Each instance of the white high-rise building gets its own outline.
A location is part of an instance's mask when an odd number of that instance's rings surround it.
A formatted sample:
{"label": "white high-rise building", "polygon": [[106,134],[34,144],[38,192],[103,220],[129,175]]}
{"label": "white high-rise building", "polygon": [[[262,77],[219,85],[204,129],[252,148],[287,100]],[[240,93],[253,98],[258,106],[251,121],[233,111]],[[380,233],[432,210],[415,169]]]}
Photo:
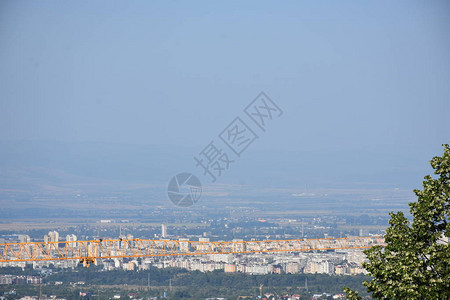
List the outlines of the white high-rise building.
{"label": "white high-rise building", "polygon": [[161,227],[161,236],[164,238],[168,237],[167,236],[167,226],[164,224],[162,224]]}
{"label": "white high-rise building", "polygon": [[66,241],[77,241],[77,236],[73,234],[68,234],[70,235],[66,235]]}
{"label": "white high-rise building", "polygon": [[188,252],[189,250],[189,239],[187,238],[179,238],[180,244],[179,242],[180,250],[184,252]]}
{"label": "white high-rise building", "polygon": [[56,231],[51,231],[48,233],[49,241],[52,242],[58,242],[59,240],[59,233]]}
{"label": "white high-rise building", "polygon": [[[77,240],[77,236],[73,234],[68,234],[70,235],[66,235],[66,241],[71,242],[76,242]],[[70,243],[70,246],[75,247],[77,247],[77,243]]]}
{"label": "white high-rise building", "polygon": [[29,235],[18,235],[19,242],[22,243],[27,243],[31,242],[31,239]]}

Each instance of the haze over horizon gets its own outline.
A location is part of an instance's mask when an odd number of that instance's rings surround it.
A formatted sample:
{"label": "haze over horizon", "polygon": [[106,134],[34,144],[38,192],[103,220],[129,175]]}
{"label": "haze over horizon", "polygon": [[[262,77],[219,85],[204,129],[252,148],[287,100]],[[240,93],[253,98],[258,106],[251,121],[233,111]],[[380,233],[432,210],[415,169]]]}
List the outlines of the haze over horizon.
{"label": "haze over horizon", "polygon": [[428,161],[442,151],[441,144],[449,142],[448,115],[450,108],[450,37],[449,3],[440,0],[430,3],[410,1],[362,3],[358,5],[347,2],[321,4],[313,1],[276,3],[251,1],[242,3],[177,2],[120,2],[113,5],[106,1],[88,2],[3,1],[0,5],[0,162],[2,190],[35,179],[56,185],[79,177],[164,184],[177,172],[188,170],[197,172],[193,158],[231,122],[263,90],[284,112],[250,148],[222,177],[218,183],[286,188],[290,187],[389,188],[411,189],[419,187],[423,176],[431,172]]}

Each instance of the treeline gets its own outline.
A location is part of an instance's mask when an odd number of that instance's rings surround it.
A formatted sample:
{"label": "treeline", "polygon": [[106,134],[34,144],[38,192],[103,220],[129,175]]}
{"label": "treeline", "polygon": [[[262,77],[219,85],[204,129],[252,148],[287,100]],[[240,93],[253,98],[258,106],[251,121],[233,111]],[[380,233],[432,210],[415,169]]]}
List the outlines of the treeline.
{"label": "treeline", "polygon": [[28,275],[39,276],[40,273],[39,270],[35,269],[33,269],[31,265],[26,265],[26,266],[22,271],[22,268],[18,267],[0,267],[0,274],[17,275]]}
{"label": "treeline", "polygon": [[189,287],[200,288],[211,287],[245,290],[258,288],[262,284],[266,287],[277,287],[284,288],[289,287],[304,291],[306,282],[310,292],[320,292],[341,293],[343,287],[347,286],[359,291],[365,291],[362,285],[362,281],[370,279],[365,275],[349,276],[332,276],[324,274],[281,274],[251,275],[239,273],[225,273],[220,270],[205,273],[197,271],[189,272],[185,269],[173,268],[160,269],[156,268],[141,272],[117,270],[104,272],[94,268],[84,269],[79,268],[73,271],[61,271],[45,278],[45,282],[52,283],[56,281],[60,281],[64,283],[84,281],[88,285],[121,285],[158,286]]}
{"label": "treeline", "polygon": [[[264,291],[279,294],[292,294],[297,293],[307,297],[314,293],[342,293],[343,286],[348,286],[355,290],[360,291],[362,295],[367,295],[361,282],[370,278],[364,275],[352,276],[333,276],[322,274],[281,274],[251,275],[239,273],[225,273],[221,271],[208,272],[204,273],[197,271],[190,272],[185,269],[173,268],[160,269],[154,268],[144,271],[125,271],[121,270],[107,271],[102,271],[100,266],[91,266],[91,268],[77,268],[73,270],[63,269],[53,269],[53,274],[44,278],[44,284],[41,289],[47,293],[59,295],[75,300],[80,291],[97,293],[99,288],[103,296],[111,297],[113,292],[125,295],[133,290],[141,296],[161,296],[165,291],[168,297],[173,299],[188,298],[200,299],[205,297],[224,296],[234,298],[238,295],[259,295],[259,287],[262,283]],[[30,285],[18,286],[5,285],[0,288],[0,292],[5,292],[12,288],[16,289],[22,295],[31,295],[34,288],[34,294],[39,287]],[[27,269],[23,271],[19,268],[0,268],[0,273],[21,275],[33,273],[35,275],[37,270]],[[84,281],[85,285],[68,285]],[[57,281],[62,282],[64,285],[53,285]],[[114,288],[107,288],[102,286],[117,286]],[[306,281],[308,290],[304,289]]]}

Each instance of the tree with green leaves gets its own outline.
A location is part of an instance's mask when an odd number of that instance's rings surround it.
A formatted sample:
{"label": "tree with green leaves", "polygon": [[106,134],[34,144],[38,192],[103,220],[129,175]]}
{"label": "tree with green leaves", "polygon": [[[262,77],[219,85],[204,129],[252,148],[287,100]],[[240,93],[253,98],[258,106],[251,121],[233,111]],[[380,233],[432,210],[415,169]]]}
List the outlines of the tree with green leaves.
{"label": "tree with green leaves", "polygon": [[[390,213],[391,218],[389,222],[390,226],[386,231],[384,247],[376,246],[364,251],[369,261],[362,265],[373,279],[363,283],[376,299],[450,299],[450,269],[449,264],[450,260],[449,233],[450,225],[449,221],[450,207],[450,149],[447,143],[444,147],[444,153],[442,157],[434,157],[430,163],[434,170],[435,178],[429,175],[424,178],[423,185],[423,190],[414,190],[418,200],[409,204],[413,222],[408,221],[402,212]],[[349,299],[361,299],[357,292],[344,288]]]}

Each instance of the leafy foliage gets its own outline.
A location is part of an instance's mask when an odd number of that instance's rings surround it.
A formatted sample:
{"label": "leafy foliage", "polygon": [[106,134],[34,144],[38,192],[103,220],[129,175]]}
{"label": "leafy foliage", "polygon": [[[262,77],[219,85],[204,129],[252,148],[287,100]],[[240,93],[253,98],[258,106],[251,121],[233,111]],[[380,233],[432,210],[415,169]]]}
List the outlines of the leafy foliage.
{"label": "leafy foliage", "polygon": [[363,297],[359,296],[358,292],[354,291],[348,287],[345,287],[344,290],[345,293],[346,291],[347,297],[348,299],[353,300],[362,300],[362,298]]}
{"label": "leafy foliage", "polygon": [[[448,242],[449,235],[450,189],[450,150],[449,145],[444,145],[444,153],[442,157],[434,157],[430,162],[435,174],[439,176],[436,179],[429,175],[425,176],[423,183],[423,190],[414,190],[418,200],[409,204],[413,219],[411,224],[402,212],[390,213],[391,218],[389,222],[390,226],[386,232],[385,239],[386,247],[377,246],[365,251],[369,261],[363,265],[371,276],[372,280],[363,283],[376,299],[450,299],[450,272],[449,268],[450,256],[450,250]],[[356,293],[349,289],[344,289],[348,294],[349,299],[360,299]]]}
{"label": "leafy foliage", "polygon": [[343,286],[347,286],[359,290],[363,290],[362,282],[369,278],[363,275],[351,276],[332,276],[325,274],[278,274],[252,275],[240,273],[226,273],[220,270],[208,272],[193,271],[189,272],[185,269],[173,268],[159,269],[153,267],[149,270],[139,272],[118,270],[110,271],[101,271],[99,267],[93,266],[88,269],[62,270],[58,271],[44,279],[46,283],[52,284],[56,281],[60,281],[65,283],[83,281],[91,285],[133,285],[146,286],[149,282],[152,287],[168,287],[170,279],[172,287],[191,287],[195,290],[203,287],[210,288],[241,289],[243,290],[248,289],[257,290],[262,283],[266,287],[281,287],[279,288],[291,287],[295,288],[299,291],[304,289],[305,280],[308,280],[308,291],[317,293],[326,291],[332,293],[341,291]]}

